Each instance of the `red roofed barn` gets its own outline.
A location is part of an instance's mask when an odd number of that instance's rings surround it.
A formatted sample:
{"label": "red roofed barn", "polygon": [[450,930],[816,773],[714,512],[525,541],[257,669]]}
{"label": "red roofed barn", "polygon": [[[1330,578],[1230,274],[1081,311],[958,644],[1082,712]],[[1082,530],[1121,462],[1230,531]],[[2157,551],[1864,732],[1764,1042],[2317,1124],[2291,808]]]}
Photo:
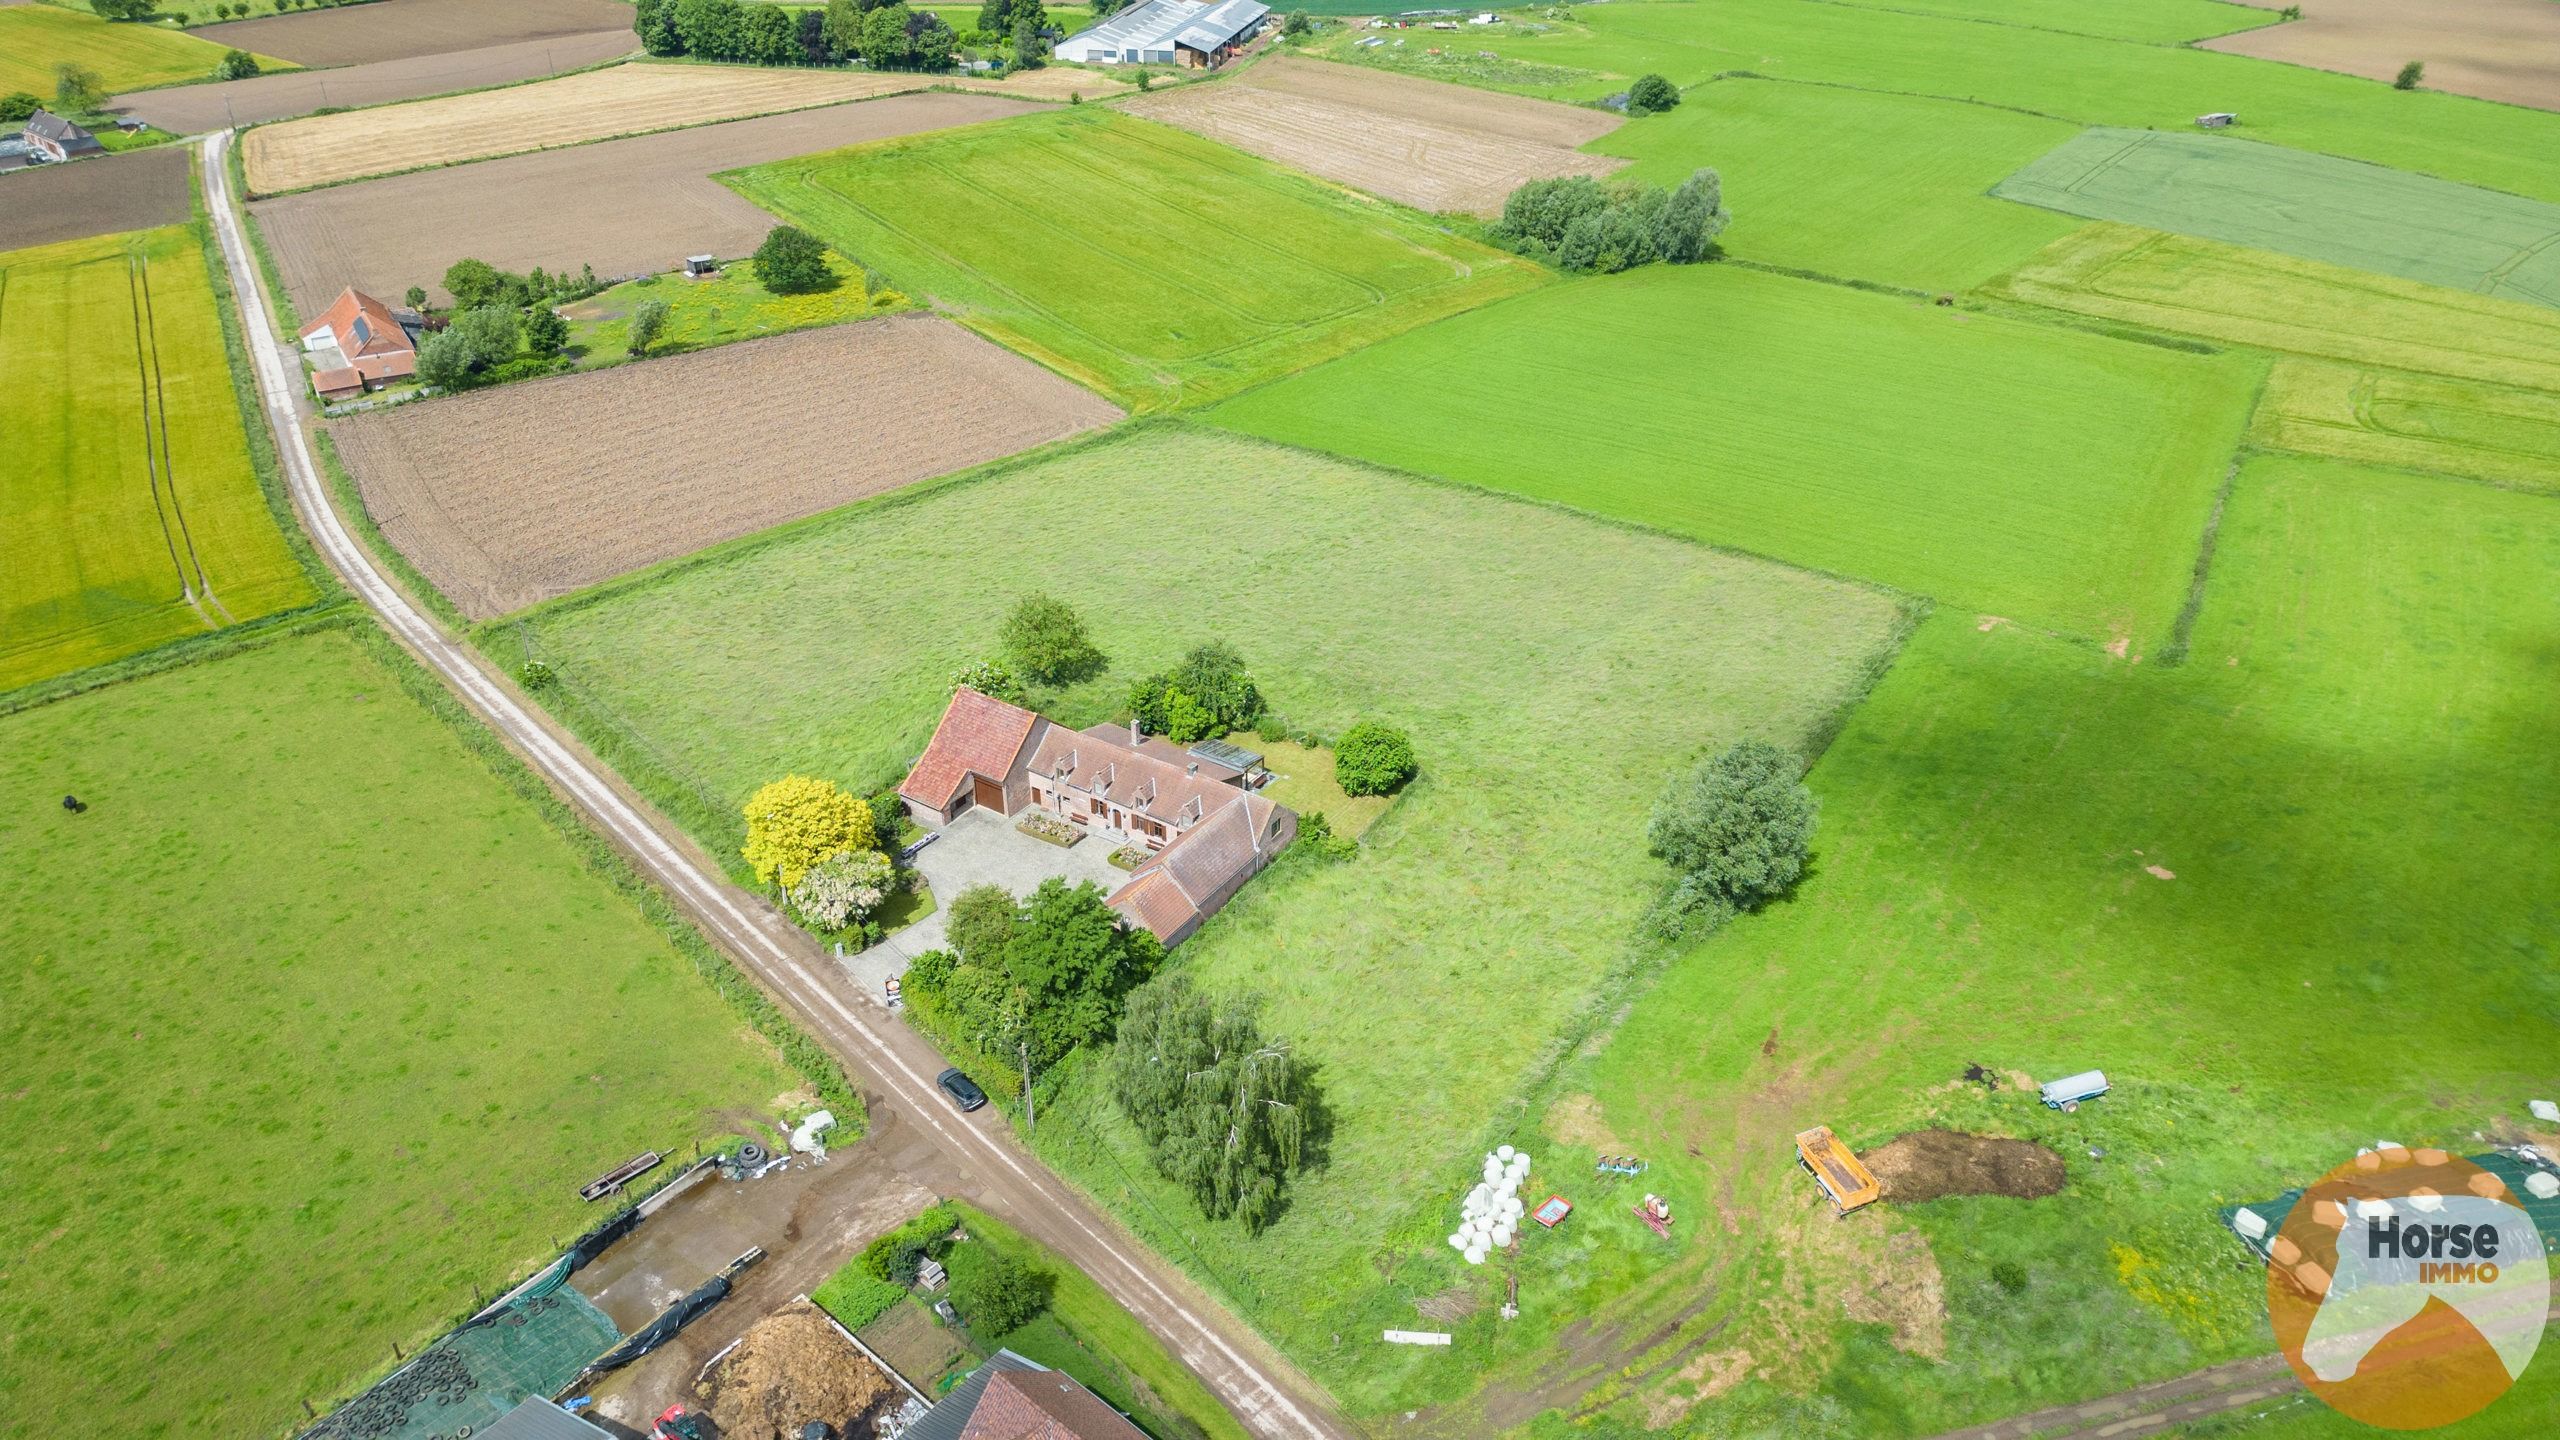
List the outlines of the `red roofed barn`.
{"label": "red roofed barn", "polygon": [[349,287],[314,323],[300,331],[301,342],[312,368],[314,389],[327,401],[362,393],[416,373],[416,351],[413,331],[421,323],[412,315],[406,318],[375,298]]}

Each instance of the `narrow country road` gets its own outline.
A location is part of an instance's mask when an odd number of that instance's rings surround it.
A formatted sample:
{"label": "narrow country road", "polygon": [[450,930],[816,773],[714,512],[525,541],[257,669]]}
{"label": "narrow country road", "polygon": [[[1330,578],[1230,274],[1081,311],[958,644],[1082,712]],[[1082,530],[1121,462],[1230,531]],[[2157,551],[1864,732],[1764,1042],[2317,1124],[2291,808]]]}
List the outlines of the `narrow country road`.
{"label": "narrow country road", "polygon": [[705,935],[754,975],[864,1081],[870,1103],[931,1138],[957,1174],[956,1192],[1058,1250],[1143,1322],[1258,1436],[1351,1440],[1358,1433],[1332,1415],[1321,1394],[1245,1325],[1120,1230],[1025,1151],[992,1108],[963,1117],[932,1083],[943,1063],[932,1047],[865,997],[858,996],[813,939],[728,882],[672,825],[625,790],[604,766],[536,713],[513,688],[385,579],[330,505],[300,407],[302,387],[283,356],[242,227],[224,160],[235,136],[226,130],[197,141],[207,205],[236,299],[260,394],[295,507],[320,554],[388,631],[689,916]]}

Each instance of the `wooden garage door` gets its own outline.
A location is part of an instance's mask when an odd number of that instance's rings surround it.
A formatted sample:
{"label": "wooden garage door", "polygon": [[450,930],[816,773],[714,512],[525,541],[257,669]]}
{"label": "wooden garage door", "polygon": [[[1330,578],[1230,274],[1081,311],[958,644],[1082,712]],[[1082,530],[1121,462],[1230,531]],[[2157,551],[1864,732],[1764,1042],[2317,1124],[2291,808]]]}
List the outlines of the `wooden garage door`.
{"label": "wooden garage door", "polygon": [[1004,813],[1004,799],[1001,785],[981,777],[973,777],[973,800],[976,805],[996,810],[999,814]]}

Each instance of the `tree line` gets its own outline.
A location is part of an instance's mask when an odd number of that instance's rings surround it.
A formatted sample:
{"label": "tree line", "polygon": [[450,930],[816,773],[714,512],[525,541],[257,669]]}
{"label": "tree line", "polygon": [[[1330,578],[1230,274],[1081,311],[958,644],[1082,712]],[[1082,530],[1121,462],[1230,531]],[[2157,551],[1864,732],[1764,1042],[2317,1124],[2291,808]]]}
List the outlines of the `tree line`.
{"label": "tree line", "polygon": [[987,0],[980,10],[977,31],[963,37],[933,12],[914,10],[900,0],[832,0],[823,8],[797,11],[739,0],[637,0],[634,27],[648,53],[760,65],[837,66],[856,59],[873,68],[938,71],[950,68],[964,44],[1010,47],[1011,66],[1037,66],[1045,57],[1049,20],[1039,0]]}

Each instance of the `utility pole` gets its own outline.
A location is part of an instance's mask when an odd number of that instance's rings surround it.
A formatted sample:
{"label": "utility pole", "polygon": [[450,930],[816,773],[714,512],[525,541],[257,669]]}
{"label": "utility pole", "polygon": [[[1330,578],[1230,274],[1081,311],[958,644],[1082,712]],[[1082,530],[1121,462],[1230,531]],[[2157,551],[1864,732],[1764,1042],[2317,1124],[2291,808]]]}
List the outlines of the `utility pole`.
{"label": "utility pole", "polygon": [[1027,1042],[1020,1042],[1018,1046],[1022,1061],[1024,1099],[1026,1103],[1026,1133],[1036,1132],[1036,1102],[1032,1089]]}

